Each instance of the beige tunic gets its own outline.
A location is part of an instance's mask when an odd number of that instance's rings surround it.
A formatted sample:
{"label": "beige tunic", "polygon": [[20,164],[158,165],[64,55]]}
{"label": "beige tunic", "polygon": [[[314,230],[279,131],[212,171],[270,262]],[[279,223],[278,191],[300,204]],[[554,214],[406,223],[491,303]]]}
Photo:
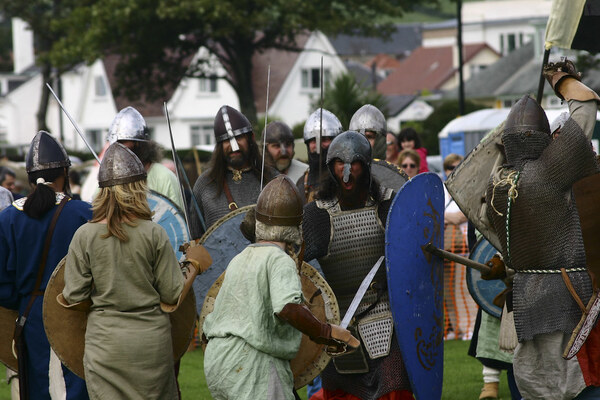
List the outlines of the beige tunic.
{"label": "beige tunic", "polygon": [[159,305],[161,301],[170,304],[175,303],[183,287],[183,276],[167,235],[163,228],[151,221],[139,220],[134,228],[124,225],[129,237],[129,242],[121,242],[114,237],[100,238],[107,232],[105,224],[87,223],[76,232],[70,245],[65,268],[65,287],[62,294],[70,304],[91,298],[93,304],[88,319],[85,342],[84,365],[86,382],[91,399],[176,399],[177,395],[173,365],[173,358],[169,316],[161,311]]}

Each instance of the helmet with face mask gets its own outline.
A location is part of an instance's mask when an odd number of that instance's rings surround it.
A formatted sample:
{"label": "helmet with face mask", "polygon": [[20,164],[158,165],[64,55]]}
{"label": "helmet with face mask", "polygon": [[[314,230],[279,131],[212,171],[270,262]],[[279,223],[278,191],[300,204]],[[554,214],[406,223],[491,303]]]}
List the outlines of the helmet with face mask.
{"label": "helmet with face mask", "polygon": [[230,142],[232,151],[239,151],[239,147],[235,138],[235,137],[252,132],[253,131],[252,126],[248,119],[239,111],[229,106],[225,105],[220,108],[215,117],[214,122],[214,133],[217,144],[227,140]]}
{"label": "helmet with face mask", "polygon": [[356,161],[360,161],[364,166],[365,173],[369,174],[369,182],[370,180],[370,170],[372,153],[370,144],[365,136],[355,131],[346,131],[335,138],[330,145],[327,157],[327,165],[331,175],[335,178],[334,167],[334,162],[337,158],[344,163],[343,176],[343,182],[348,182],[350,175],[351,164]]}
{"label": "helmet with face mask", "polygon": [[[277,121],[269,123],[265,129],[263,136],[265,138],[266,144],[273,144],[278,145],[281,157],[287,156],[287,162],[277,162],[273,160],[277,169],[281,172],[286,170],[290,166],[294,153],[293,147],[294,145],[294,139],[293,134],[289,126],[283,122]],[[289,154],[287,147],[291,145],[293,150]],[[265,155],[270,157],[270,153],[268,151]]]}

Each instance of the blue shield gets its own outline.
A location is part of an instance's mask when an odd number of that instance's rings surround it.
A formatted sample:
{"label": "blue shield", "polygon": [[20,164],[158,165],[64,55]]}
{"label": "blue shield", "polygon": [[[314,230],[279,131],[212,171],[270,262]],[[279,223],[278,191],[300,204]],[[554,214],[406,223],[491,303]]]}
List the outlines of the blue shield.
{"label": "blue shield", "polygon": [[[467,284],[469,292],[475,301],[484,311],[497,318],[500,318],[502,310],[501,308],[493,304],[494,298],[507,287],[503,281],[498,279],[490,280],[483,280],[481,277],[481,272],[472,268],[467,268]],[[482,237],[476,244],[469,258],[480,263],[484,264],[496,254],[497,250],[493,247],[489,241]]]}
{"label": "blue shield", "polygon": [[150,208],[154,213],[152,221],[158,224],[165,229],[178,260],[182,259],[183,253],[179,251],[179,247],[183,244],[189,242],[189,235],[184,213],[171,200],[157,192],[150,190],[147,197]]}
{"label": "blue shield", "polygon": [[200,243],[203,244],[211,256],[213,262],[209,269],[196,277],[193,287],[196,298],[197,309],[201,310],[207,293],[213,284],[217,279],[225,270],[230,262],[235,256],[243,251],[250,243],[243,235],[239,227],[245,216],[247,211],[255,205],[249,205],[235,210],[229,213],[220,219],[211,226],[200,239]]}
{"label": "blue shield", "polygon": [[396,334],[413,392],[417,399],[440,399],[442,392],[443,370],[443,328],[444,324],[443,301],[443,261],[422,249],[428,242],[439,248],[443,248],[443,226],[444,194],[443,185],[439,177],[433,173],[423,173],[408,181],[399,191],[393,201],[389,212],[386,230],[386,263],[388,283],[388,289]]}

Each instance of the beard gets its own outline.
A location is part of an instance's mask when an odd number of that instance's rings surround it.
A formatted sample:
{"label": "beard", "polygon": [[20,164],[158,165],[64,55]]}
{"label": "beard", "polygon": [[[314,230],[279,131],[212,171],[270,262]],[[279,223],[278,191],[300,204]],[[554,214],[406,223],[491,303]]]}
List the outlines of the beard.
{"label": "beard", "polygon": [[282,157],[275,161],[275,165],[276,169],[280,172],[284,172],[285,171],[290,167],[292,160],[286,156],[287,157]]}
{"label": "beard", "polygon": [[241,169],[247,165],[249,161],[249,156],[247,152],[240,151],[238,152],[232,152],[226,155],[226,161],[228,166],[234,169]]}
{"label": "beard", "polygon": [[341,179],[336,178],[337,182],[338,190],[338,197],[344,202],[349,204],[353,204],[357,202],[361,202],[369,190],[370,180],[370,174],[363,172],[357,179],[350,175],[349,179],[349,183],[354,183],[350,189],[346,189],[344,183]]}

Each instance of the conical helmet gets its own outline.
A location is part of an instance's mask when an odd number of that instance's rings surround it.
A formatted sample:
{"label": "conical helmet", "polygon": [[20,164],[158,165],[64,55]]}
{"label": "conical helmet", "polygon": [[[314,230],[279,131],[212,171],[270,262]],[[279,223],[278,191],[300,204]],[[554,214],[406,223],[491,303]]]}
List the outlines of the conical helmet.
{"label": "conical helmet", "polygon": [[371,145],[365,136],[355,131],[346,131],[335,138],[330,144],[327,155],[327,165],[331,174],[335,177],[333,170],[333,160],[338,159],[344,163],[344,182],[348,182],[351,164],[355,161],[361,161],[366,168],[366,172],[370,174],[370,169],[372,154]]}
{"label": "conical helmet", "polygon": [[544,111],[536,101],[527,95],[525,95],[516,103],[512,107],[507,117],[502,134],[502,141],[504,146],[507,162],[519,169],[527,159],[537,159],[551,142],[551,136],[550,127]]}
{"label": "conical helmet", "polygon": [[332,138],[335,137],[342,132],[342,124],[336,116],[328,110],[319,108],[312,113],[307,120],[304,126],[304,141],[307,142],[312,139],[317,138],[321,129],[321,109],[322,111],[322,132],[321,137],[328,137]]}
{"label": "conical helmet", "polygon": [[143,165],[139,159],[134,153],[121,143],[115,142],[109,146],[105,153],[98,172],[98,179],[99,187],[106,187],[133,182],[145,179],[146,173]]}
{"label": "conical helmet", "polygon": [[269,123],[265,129],[265,139],[266,143],[289,143],[294,141],[294,137],[292,131],[288,125],[283,122],[279,121],[274,121]]}
{"label": "conical helmet", "polygon": [[51,169],[63,167],[69,167],[71,164],[70,160],[64,148],[55,138],[45,131],[39,131],[33,139],[30,146],[26,159],[26,171],[29,173],[41,170]]}
{"label": "conical helmet", "polygon": [[248,133],[253,131],[252,126],[248,119],[239,111],[229,106],[225,105],[220,108],[215,117],[214,122],[214,132],[215,138],[218,143],[228,140],[230,141],[232,150],[235,151],[239,150],[235,137]]}
{"label": "conical helmet", "polygon": [[120,140],[145,141],[149,141],[148,130],[144,119],[142,116],[135,108],[128,106],[120,111],[115,117],[112,122],[107,137],[107,141],[111,144]]}
{"label": "conical helmet", "polygon": [[268,225],[287,226],[298,226],[302,223],[303,209],[303,200],[296,186],[289,177],[283,175],[279,175],[265,186],[258,198],[256,208],[256,220]]}
{"label": "conical helmet", "polygon": [[366,104],[357,110],[352,117],[349,126],[349,131],[356,131],[364,135],[366,131],[370,131],[385,135],[387,130],[386,120],[382,112],[376,107],[370,104]]}

